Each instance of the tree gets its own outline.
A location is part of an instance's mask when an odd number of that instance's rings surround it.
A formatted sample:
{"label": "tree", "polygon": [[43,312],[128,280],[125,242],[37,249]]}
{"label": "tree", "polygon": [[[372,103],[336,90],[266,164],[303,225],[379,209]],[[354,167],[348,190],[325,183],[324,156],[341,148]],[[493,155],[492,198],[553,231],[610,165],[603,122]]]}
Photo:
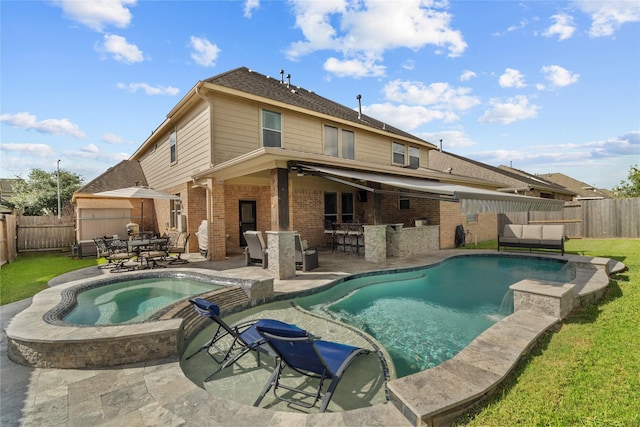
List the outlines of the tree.
{"label": "tree", "polygon": [[640,197],[640,170],[637,165],[633,165],[635,166],[631,166],[628,177],[628,182],[622,181],[618,186],[614,187],[613,191],[616,196],[620,198],[625,198]]}
{"label": "tree", "polygon": [[[58,189],[57,170],[50,173],[40,169],[34,168],[30,172],[27,180],[17,176],[18,180],[13,186],[13,192],[12,201],[17,208],[21,210],[23,215],[31,216],[54,215],[58,214]],[[83,179],[79,175],[61,169],[59,172],[60,176],[60,199],[61,211],[69,210],[71,206],[71,201],[73,193],[79,189],[83,183]]]}

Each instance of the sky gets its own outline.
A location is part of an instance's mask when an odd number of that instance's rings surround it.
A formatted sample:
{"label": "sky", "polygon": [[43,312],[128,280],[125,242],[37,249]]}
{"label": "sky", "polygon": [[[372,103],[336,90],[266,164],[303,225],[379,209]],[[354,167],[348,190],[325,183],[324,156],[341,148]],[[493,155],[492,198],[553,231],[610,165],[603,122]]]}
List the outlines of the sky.
{"label": "sky", "polygon": [[424,0],[220,1],[55,0],[49,1],[0,1],[0,178],[27,177],[32,167],[52,172],[58,168],[79,174],[86,183],[135,152],[185,94],[201,80],[243,66],[279,79],[280,69],[291,75],[291,83],[357,110],[360,94],[363,112],[424,139],[452,153],[495,166],[506,165],[535,174],[562,173],[599,188],[611,188],[627,180],[631,166],[640,164],[640,4],[639,0],[577,1],[428,1]]}

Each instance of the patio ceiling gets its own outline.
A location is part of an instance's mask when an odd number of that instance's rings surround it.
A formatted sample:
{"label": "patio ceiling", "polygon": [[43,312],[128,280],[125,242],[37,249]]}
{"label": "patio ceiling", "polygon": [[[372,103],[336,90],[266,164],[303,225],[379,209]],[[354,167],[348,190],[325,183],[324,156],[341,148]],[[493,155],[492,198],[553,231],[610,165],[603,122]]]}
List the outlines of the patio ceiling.
{"label": "patio ceiling", "polygon": [[[384,194],[403,195],[411,197],[428,198],[452,202],[459,202],[461,211],[466,214],[472,214],[484,212],[495,212],[499,213],[508,212],[537,211],[560,211],[564,205],[564,201],[526,196],[507,194],[496,191],[407,176],[367,172],[368,171],[338,169],[306,164],[296,164],[297,169],[303,173],[319,176],[374,193]],[[375,182],[402,190],[385,190],[369,187],[367,182]]]}

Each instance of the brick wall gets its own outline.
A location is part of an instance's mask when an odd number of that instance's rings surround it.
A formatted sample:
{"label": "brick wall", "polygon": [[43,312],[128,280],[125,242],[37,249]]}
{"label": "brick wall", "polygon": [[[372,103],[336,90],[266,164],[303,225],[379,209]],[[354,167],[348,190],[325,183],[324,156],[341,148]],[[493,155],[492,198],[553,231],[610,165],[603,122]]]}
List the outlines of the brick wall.
{"label": "brick wall", "polygon": [[447,202],[440,202],[440,246],[442,249],[455,247],[455,227],[460,224],[465,228],[463,229],[471,231],[474,238],[479,242],[486,240],[495,239],[497,235],[497,213],[480,213],[477,217],[477,222],[468,222],[466,215],[460,212],[460,207],[459,203]]}
{"label": "brick wall", "polygon": [[309,247],[324,246],[326,238],[324,234],[324,192],[319,189],[300,189],[296,188],[291,193],[290,208],[291,230],[299,232],[303,239],[307,240]]}
{"label": "brick wall", "polygon": [[270,195],[270,190],[269,186],[250,185],[225,185],[225,196],[224,200],[225,212],[225,222],[226,232],[229,236],[227,240],[227,250],[231,253],[237,253],[242,251],[240,247],[239,200],[256,201],[256,211],[257,229],[263,231],[270,230],[271,218]]}
{"label": "brick wall", "polygon": [[415,223],[414,220],[419,219],[426,218],[429,225],[436,225],[440,224],[439,209],[439,202],[435,200],[419,198],[409,198],[409,209],[399,209],[399,200],[397,196],[391,195],[382,195],[382,223],[394,224],[395,223],[402,223],[406,227],[413,227]]}

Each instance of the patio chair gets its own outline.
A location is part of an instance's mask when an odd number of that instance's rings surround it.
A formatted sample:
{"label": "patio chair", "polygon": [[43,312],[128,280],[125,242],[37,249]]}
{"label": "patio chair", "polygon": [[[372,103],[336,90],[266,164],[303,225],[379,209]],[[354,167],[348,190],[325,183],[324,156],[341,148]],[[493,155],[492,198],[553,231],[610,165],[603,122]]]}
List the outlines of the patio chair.
{"label": "patio chair", "polygon": [[169,250],[167,251],[171,254],[176,254],[177,256],[169,258],[169,264],[186,264],[190,261],[181,258],[181,254],[186,253],[186,250],[190,236],[188,233],[184,238],[180,246],[180,239],[184,233],[179,233],[172,238],[170,236]]}
{"label": "patio chair", "polygon": [[250,266],[248,265],[260,264],[263,268],[267,268],[268,261],[267,256],[267,249],[261,231],[245,231],[244,236],[248,246],[245,249],[245,265]]}
{"label": "patio chair", "polygon": [[[272,387],[276,399],[305,408],[312,408],[321,399],[320,412],[325,412],[338,383],[351,363],[357,356],[370,353],[369,350],[340,343],[316,339],[306,331],[292,325],[285,324],[284,326],[258,325],[257,329],[277,355],[277,365],[253,406],[258,406]],[[282,372],[287,367],[304,376],[318,380],[317,389],[313,392],[295,386],[282,384]],[[330,379],[330,384],[323,394],[322,387],[325,379]],[[279,388],[286,390],[282,395],[277,392]],[[300,400],[293,400],[296,395],[300,396]],[[311,403],[302,399],[311,398]],[[309,386],[306,380],[302,385]]]}
{"label": "patio chair", "polygon": [[295,256],[296,268],[300,267],[304,271],[311,271],[319,266],[317,248],[308,248],[305,241],[302,240],[300,235],[296,233],[295,238]]}
{"label": "patio chair", "polygon": [[[185,358],[187,360],[204,350],[219,365],[218,369],[208,376],[203,382],[207,382],[224,369],[237,361],[251,351],[256,351],[258,367],[260,364],[260,352],[275,358],[275,354],[256,329],[259,326],[269,326],[273,327],[282,326],[288,324],[272,319],[262,319],[243,322],[230,326],[220,318],[220,308],[216,304],[201,298],[194,298],[189,300],[198,314],[211,320],[216,324],[216,328],[211,339],[193,353]],[[214,353],[209,349],[214,348]]]}
{"label": "patio chair", "polygon": [[142,260],[146,261],[146,268],[150,268],[167,267],[157,262],[164,261],[169,257],[169,238],[167,237],[151,239],[145,249],[141,250],[140,255]]}
{"label": "patio chair", "polygon": [[108,269],[112,272],[122,272],[132,270],[126,264],[133,256],[129,249],[126,241],[104,237],[104,238],[94,238],[100,255],[105,257],[108,263],[98,267],[102,269]]}

